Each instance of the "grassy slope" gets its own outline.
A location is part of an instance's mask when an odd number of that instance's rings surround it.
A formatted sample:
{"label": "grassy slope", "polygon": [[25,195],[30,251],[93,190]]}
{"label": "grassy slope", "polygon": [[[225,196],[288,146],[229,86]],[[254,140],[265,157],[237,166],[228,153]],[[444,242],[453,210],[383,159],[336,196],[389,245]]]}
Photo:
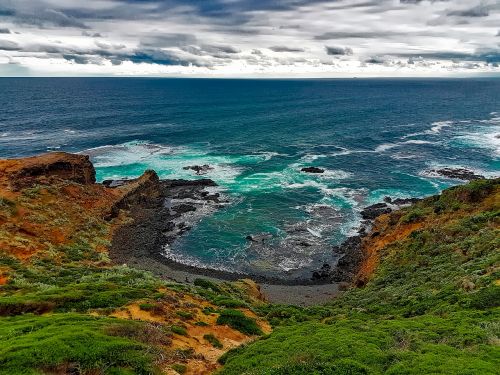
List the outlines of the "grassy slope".
{"label": "grassy slope", "polygon": [[[71,373],[94,374],[145,374],[184,372],[199,373],[213,367],[216,358],[205,360],[197,350],[208,351],[214,344],[198,339],[208,334],[223,341],[222,333],[231,337],[233,346],[251,339],[239,330],[253,328],[249,334],[260,333],[260,329],[248,308],[255,303],[245,290],[250,284],[225,283],[217,286],[207,281],[198,281],[196,286],[167,283],[147,273],[124,266],[114,266],[110,263],[105,249],[113,224],[102,220],[101,210],[89,210],[88,206],[97,204],[104,194],[97,186],[88,187],[63,181],[49,186],[37,186],[15,194],[0,190],[0,374],[60,374]],[[243,327],[228,320],[222,323],[235,328],[219,326],[216,320],[232,314],[242,314]],[[220,355],[231,346],[218,349]],[[190,371],[191,360],[198,367]],[[230,309],[241,308],[246,314]]]}
{"label": "grassy slope", "polygon": [[[380,236],[387,239],[373,257],[380,258],[380,264],[365,287],[351,290],[330,305],[303,309],[289,306],[269,306],[261,310],[276,328],[271,335],[245,347],[231,351],[222,358],[225,366],[220,373],[225,375],[260,374],[469,374],[500,374],[500,279],[500,182],[496,181],[479,181],[446,191],[439,197],[432,197],[412,207],[382,219]],[[380,237],[375,237],[372,242],[380,245]]]}

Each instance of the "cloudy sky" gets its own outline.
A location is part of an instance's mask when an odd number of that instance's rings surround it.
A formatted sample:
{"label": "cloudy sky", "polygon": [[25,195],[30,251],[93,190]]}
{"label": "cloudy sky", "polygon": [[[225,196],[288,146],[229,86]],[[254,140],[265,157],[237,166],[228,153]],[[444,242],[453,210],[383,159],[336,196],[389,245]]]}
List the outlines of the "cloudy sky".
{"label": "cloudy sky", "polygon": [[0,0],[0,76],[142,75],[146,76],[297,77],[407,76],[441,76],[500,75],[500,0],[198,0]]}

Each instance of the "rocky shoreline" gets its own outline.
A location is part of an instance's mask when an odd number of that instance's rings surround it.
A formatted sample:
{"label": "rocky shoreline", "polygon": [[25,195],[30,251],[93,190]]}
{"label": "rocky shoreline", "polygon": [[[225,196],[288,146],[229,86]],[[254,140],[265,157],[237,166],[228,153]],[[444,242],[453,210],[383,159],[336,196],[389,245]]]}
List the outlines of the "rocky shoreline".
{"label": "rocky shoreline", "polygon": [[[334,263],[325,263],[319,268],[310,270],[311,278],[290,279],[268,276],[231,272],[187,265],[169,258],[165,251],[177,238],[190,230],[192,224],[206,215],[211,214],[229,202],[219,193],[210,190],[217,187],[216,183],[210,179],[186,180],[160,180],[154,171],[147,171],[141,178],[133,180],[109,180],[102,183],[109,188],[113,188],[129,184],[139,184],[142,188],[130,194],[128,198],[121,200],[112,210],[127,209],[133,221],[118,228],[115,232],[110,250],[111,259],[117,263],[122,263],[144,268],[167,277],[175,273],[177,281],[190,280],[198,276],[231,281],[244,278],[249,278],[265,285],[300,286],[308,286],[332,284],[347,285],[358,282],[356,277],[365,257],[363,240],[377,235],[370,230],[377,217],[394,211],[418,202],[419,198],[397,198],[385,197],[383,202],[377,203],[364,208],[360,213],[362,218],[357,235],[347,238],[342,244],[332,247],[331,254],[338,260]],[[446,168],[433,171],[438,175],[465,180],[482,178],[469,170]],[[256,241],[250,234],[246,240]]]}
{"label": "rocky shoreline", "polygon": [[[324,263],[320,269],[310,269],[311,278],[294,279],[230,272],[187,265],[169,258],[165,252],[176,239],[191,229],[191,225],[204,216],[211,214],[229,202],[218,193],[209,190],[217,186],[213,181],[208,179],[190,180],[160,180],[154,171],[147,171],[141,178],[133,180],[103,181],[104,185],[111,189],[129,184],[141,186],[116,204],[111,211],[116,213],[120,209],[126,209],[132,221],[116,229],[110,249],[110,257],[116,263],[127,264],[143,268],[147,265],[150,271],[167,275],[175,270],[181,277],[189,280],[194,275],[226,280],[249,278],[263,284],[286,285],[318,285],[338,283],[352,283],[363,259],[362,239],[369,233],[373,221],[379,216],[401,208],[419,200],[417,199],[392,199],[388,196],[384,202],[368,206],[360,213],[363,219],[357,236],[346,239],[341,245],[332,247],[332,255],[339,259],[336,264]],[[256,240],[250,236],[246,236],[249,241]]]}

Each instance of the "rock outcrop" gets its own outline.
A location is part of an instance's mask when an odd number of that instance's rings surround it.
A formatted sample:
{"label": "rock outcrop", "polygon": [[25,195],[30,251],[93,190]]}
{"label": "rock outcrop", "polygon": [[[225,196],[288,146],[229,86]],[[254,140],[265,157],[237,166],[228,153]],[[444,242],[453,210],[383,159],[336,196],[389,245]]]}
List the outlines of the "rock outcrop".
{"label": "rock outcrop", "polygon": [[301,172],[311,173],[315,173],[320,174],[325,172],[325,170],[321,168],[317,167],[305,167],[301,169]]}
{"label": "rock outcrop", "polygon": [[111,182],[106,185],[111,186],[119,186],[123,192],[120,198],[114,202],[110,209],[109,215],[105,218],[108,220],[116,217],[121,209],[128,209],[136,204],[145,207],[157,207],[162,205],[162,200],[164,197],[163,191],[160,186],[160,181],[158,176],[154,170],[146,170],[143,175],[136,179],[130,180],[122,180],[120,184]]}
{"label": "rock outcrop", "polygon": [[198,166],[200,165],[188,166],[182,168],[185,170],[191,170],[195,171],[197,175],[202,175],[208,173],[209,171],[214,169],[214,168],[206,164],[204,165]]}
{"label": "rock outcrop", "polygon": [[484,179],[485,177],[465,168],[442,168],[440,169],[433,169],[429,171],[429,174],[436,175],[452,179],[458,179],[466,181],[478,180],[479,179]]}
{"label": "rock outcrop", "polygon": [[95,183],[95,170],[87,155],[71,154],[63,152],[55,152],[22,159],[8,159],[0,161],[0,175],[8,180],[9,184],[15,191],[39,183],[50,184],[50,180],[56,178],[75,182],[81,184],[91,184]]}

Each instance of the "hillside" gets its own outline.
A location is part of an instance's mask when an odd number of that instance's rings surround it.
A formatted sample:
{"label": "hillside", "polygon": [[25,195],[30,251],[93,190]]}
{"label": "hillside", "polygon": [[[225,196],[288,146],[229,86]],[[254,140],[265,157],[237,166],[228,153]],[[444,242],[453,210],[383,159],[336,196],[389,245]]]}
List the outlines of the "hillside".
{"label": "hillside", "polygon": [[95,182],[93,168],[87,157],[57,153],[29,159],[0,161],[0,343],[0,374],[153,374],[167,373],[206,374],[219,367],[216,359],[229,349],[238,346],[269,330],[268,324],[257,317],[249,307],[261,303],[257,286],[249,280],[218,285],[200,279],[190,286],[161,280],[151,274],[122,265],[113,265],[109,258],[107,249],[116,230],[131,221],[129,210],[135,203],[150,204],[156,199],[158,178],[154,172],[147,172],[140,178],[113,190]]}
{"label": "hillside", "polygon": [[220,374],[352,374],[497,374],[500,367],[500,230],[500,179],[476,181],[464,186],[448,189],[439,196],[430,197],[408,208],[379,217],[375,227],[364,245],[367,257],[360,271],[358,284],[365,285],[348,291],[329,305],[304,309],[287,306],[267,306],[259,311],[273,324],[275,329],[271,335],[246,347],[235,350],[222,358],[225,366]]}
{"label": "hillside", "polygon": [[85,156],[54,153],[35,158],[0,161],[0,343],[0,374],[230,374],[497,374],[500,367],[500,235],[500,180],[480,180],[444,191],[442,195],[427,198],[407,208],[378,217],[372,230],[363,243],[364,258],[353,287],[327,305],[304,308],[265,303],[256,283],[249,280],[216,283],[205,279],[196,279],[193,284],[176,283],[126,265],[113,264],[108,252],[113,237],[138,217],[131,214],[136,205],[153,206],[162,200],[158,177],[152,171],[114,188],[95,183],[95,171]]}

